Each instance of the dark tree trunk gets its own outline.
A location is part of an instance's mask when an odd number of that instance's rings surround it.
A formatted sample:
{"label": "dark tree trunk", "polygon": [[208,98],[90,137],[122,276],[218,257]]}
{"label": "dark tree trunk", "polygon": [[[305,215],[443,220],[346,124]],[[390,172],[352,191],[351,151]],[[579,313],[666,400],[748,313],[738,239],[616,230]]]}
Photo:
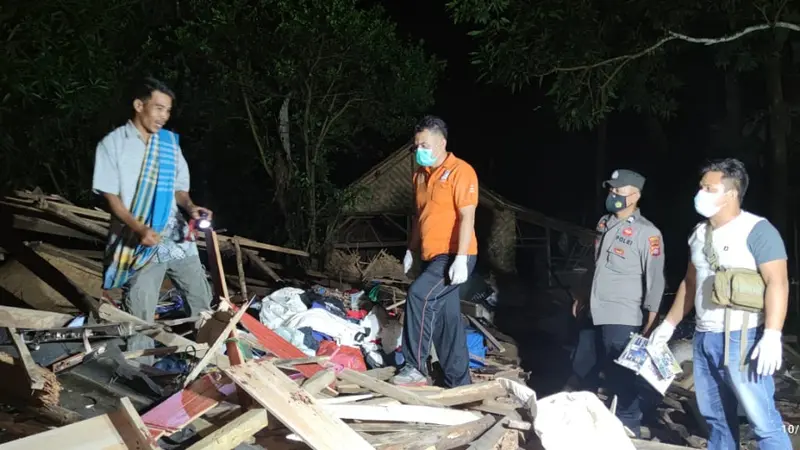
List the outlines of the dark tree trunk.
{"label": "dark tree trunk", "polygon": [[605,213],[604,205],[604,201],[607,194],[602,184],[608,177],[607,168],[607,123],[608,119],[606,118],[599,122],[596,129],[597,137],[597,145],[595,159],[595,188],[596,192],[594,209],[596,213],[594,218],[590,220],[590,224],[600,216]]}
{"label": "dark tree trunk", "polygon": [[782,77],[781,50],[786,39],[786,33],[777,31],[776,35],[774,51],[769,57],[765,65],[766,88],[769,104],[769,115],[771,154],[769,160],[770,184],[769,188],[771,202],[770,206],[771,220],[783,236],[787,237],[788,227],[788,158],[787,139],[790,129],[789,117],[783,94]]}

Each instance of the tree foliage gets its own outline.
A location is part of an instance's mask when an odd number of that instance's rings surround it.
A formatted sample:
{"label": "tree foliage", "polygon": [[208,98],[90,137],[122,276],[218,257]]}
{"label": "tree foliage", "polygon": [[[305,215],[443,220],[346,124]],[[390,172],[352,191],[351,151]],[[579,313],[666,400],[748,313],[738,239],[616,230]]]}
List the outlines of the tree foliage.
{"label": "tree foliage", "polygon": [[285,219],[290,239],[311,249],[322,243],[322,238],[334,224],[347,196],[330,184],[331,157],[358,150],[358,136],[368,130],[386,138],[394,138],[407,132],[415,117],[431,104],[436,80],[441,64],[426,54],[420,46],[406,44],[397,35],[394,27],[380,8],[360,9],[357,0],[235,0],[222,3],[209,0],[190,0],[183,3],[184,13],[194,18],[173,30],[170,39],[191,67],[198,69],[225,93],[219,107],[229,110],[231,124],[238,134],[249,137],[251,146],[272,185],[275,201]]}
{"label": "tree foliage", "polygon": [[[603,2],[580,0],[527,2],[522,0],[452,0],[448,5],[455,22],[469,24],[476,29],[469,34],[475,37],[479,49],[473,53],[473,62],[481,67],[486,80],[510,86],[515,91],[532,84],[548,84],[548,94],[559,117],[561,126],[566,129],[591,128],[613,110],[630,110],[668,119],[675,113],[677,105],[672,95],[680,85],[679,79],[668,70],[666,58],[646,58],[621,60],[616,64],[601,64],[607,59],[643,49],[664,35],[658,30],[668,22],[679,20],[686,12],[657,2],[632,2],[623,0]],[[666,53],[667,47],[655,48],[652,53]]]}
{"label": "tree foliage", "polygon": [[121,89],[141,53],[128,51],[141,41],[132,30],[146,31],[147,27],[142,3],[128,0],[59,0],[44,2],[9,0],[0,4],[0,34],[4,42],[4,51],[0,59],[0,123],[4,129],[0,141],[0,178],[3,184],[37,185],[75,196],[87,192],[86,180],[91,178],[90,168],[97,140],[112,127],[114,114],[109,114],[121,100]]}
{"label": "tree foliage", "polygon": [[[349,195],[330,181],[335,165],[368,150],[374,159],[407,134],[416,117],[430,105],[442,64],[416,44],[404,41],[380,7],[367,7],[357,0],[186,0],[133,2],[129,0],[57,0],[50,2],[7,1],[0,8],[0,29],[8,43],[0,78],[3,94],[0,112],[3,127],[14,131],[3,138],[0,165],[16,186],[39,186],[71,196],[89,191],[95,143],[130,114],[129,82],[149,74],[166,80],[178,93],[171,126],[182,135],[181,141],[192,171],[192,190],[225,216],[239,215],[237,229],[281,232],[271,239],[317,250],[323,243]],[[35,163],[22,159],[19,155],[36,155]],[[46,176],[48,166],[56,169],[54,177]]]}

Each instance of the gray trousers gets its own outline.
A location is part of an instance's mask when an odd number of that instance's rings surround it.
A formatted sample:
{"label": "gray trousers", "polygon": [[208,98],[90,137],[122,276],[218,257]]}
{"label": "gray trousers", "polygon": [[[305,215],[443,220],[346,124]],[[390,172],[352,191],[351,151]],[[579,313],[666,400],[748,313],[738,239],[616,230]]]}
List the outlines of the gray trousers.
{"label": "gray trousers", "polygon": [[[133,276],[124,287],[124,307],[131,314],[150,323],[154,322],[156,310],[164,277],[168,276],[172,283],[182,295],[190,307],[190,313],[193,317],[205,310],[209,310],[212,296],[211,290],[206,278],[206,274],[198,256],[194,255],[166,262],[151,262]],[[137,333],[128,340],[128,351],[149,349],[155,347],[152,338]],[[140,363],[151,364],[155,361],[151,356],[138,359]]]}

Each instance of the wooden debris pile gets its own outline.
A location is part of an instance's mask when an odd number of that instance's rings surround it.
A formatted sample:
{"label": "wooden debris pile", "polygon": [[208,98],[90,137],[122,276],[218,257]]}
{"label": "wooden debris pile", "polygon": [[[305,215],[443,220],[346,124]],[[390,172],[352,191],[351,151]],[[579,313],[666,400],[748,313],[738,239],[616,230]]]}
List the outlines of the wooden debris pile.
{"label": "wooden debris pile", "polygon": [[[201,434],[198,441],[184,448],[230,448],[249,440],[267,448],[364,449],[454,448],[459,447],[517,449],[520,428],[530,428],[530,419],[518,414],[507,392],[498,388],[497,375],[523,380],[524,375],[512,365],[482,374],[480,383],[456,389],[398,387],[385,382],[394,373],[391,367],[361,373],[332,364],[326,357],[310,358],[247,312],[248,302],[238,301],[269,290],[276,283],[290,282],[283,262],[266,261],[258,251],[305,257],[308,253],[236,237],[222,236],[208,230],[198,243],[208,251],[207,264],[218,306],[213,320],[194,318],[158,321],[152,325],[115,307],[116,293],[99,292],[103,240],[108,226],[109,215],[103,211],[78,207],[59,197],[31,192],[18,192],[0,202],[0,277],[6,292],[20,307],[0,306],[0,325],[7,327],[17,355],[0,360],[7,370],[4,389],[17,384],[22,395],[16,402],[9,393],[0,402],[11,410],[0,415],[4,438],[20,437],[0,446],[0,450],[52,447],[55,442],[63,450],[93,448],[158,448],[161,437],[174,439],[190,425]],[[115,364],[117,375],[140,381],[163,395],[163,401],[152,402],[133,391],[126,395],[115,390],[112,381],[79,377],[99,389],[106,389],[121,401],[113,409],[76,412],[61,406],[65,391],[59,386],[85,364],[106,358]],[[45,364],[30,357],[31,342],[21,340],[33,329],[58,342],[62,334],[72,335],[77,344],[67,357]],[[180,354],[192,361],[184,376],[138,362],[142,356]],[[146,333],[161,346],[153,350],[121,352],[99,336],[124,339],[136,332]],[[76,311],[87,315],[93,322],[64,331]],[[199,344],[186,337],[201,326],[198,319],[212,325]],[[235,255],[235,276],[225,273],[221,256],[226,253]],[[250,360],[244,344],[268,354],[259,360]],[[304,275],[318,282],[324,275],[307,270]],[[228,291],[228,282],[238,287],[238,295]]]}
{"label": "wooden debris pile", "polygon": [[357,250],[335,249],[329,253],[325,263],[326,272],[335,277],[339,277],[345,280],[359,280],[365,282],[376,280],[380,281],[407,284],[411,281],[403,271],[402,261],[382,250],[365,261]]}

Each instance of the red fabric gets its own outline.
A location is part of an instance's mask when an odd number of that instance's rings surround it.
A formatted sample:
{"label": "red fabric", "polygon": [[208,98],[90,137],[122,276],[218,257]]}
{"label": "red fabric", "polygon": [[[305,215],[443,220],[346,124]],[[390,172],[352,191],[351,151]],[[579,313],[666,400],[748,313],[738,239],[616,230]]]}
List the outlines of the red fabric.
{"label": "red fabric", "polygon": [[347,368],[358,371],[365,372],[367,368],[360,349],[347,346],[337,346],[333,341],[322,340],[317,351],[317,356],[330,356],[330,363],[343,368]]}
{"label": "red fabric", "polygon": [[369,311],[365,310],[348,310],[346,314],[348,318],[359,320],[363,319],[368,315]]}

